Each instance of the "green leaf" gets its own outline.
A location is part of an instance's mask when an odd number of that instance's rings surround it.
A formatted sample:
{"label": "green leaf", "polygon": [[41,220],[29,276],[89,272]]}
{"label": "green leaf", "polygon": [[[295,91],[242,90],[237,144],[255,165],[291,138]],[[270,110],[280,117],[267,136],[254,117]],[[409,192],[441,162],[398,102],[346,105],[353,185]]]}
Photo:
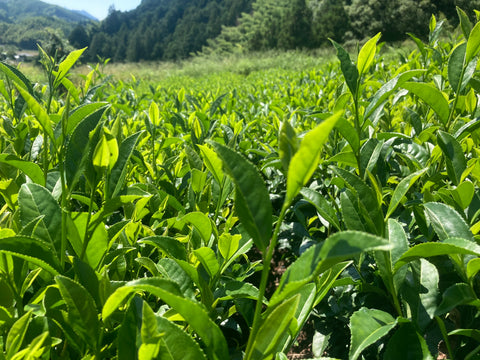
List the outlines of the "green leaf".
{"label": "green leaf", "polygon": [[420,259],[420,268],[417,291],[418,299],[418,303],[417,308],[412,309],[413,316],[417,318],[417,322],[420,329],[424,331],[434,317],[438,306],[440,293],[439,288],[439,274],[436,267],[425,259]]}
{"label": "green leaf", "polygon": [[287,190],[284,204],[284,208],[290,205],[294,198],[299,193],[301,189],[310,179],[317,167],[320,160],[321,151],[337,121],[341,118],[342,112],[338,112],[326,119],[312,130],[305,135],[298,150],[291,160],[287,178]]}
{"label": "green leaf", "polygon": [[423,70],[410,70],[405,72],[398,75],[386,83],[378,90],[370,101],[365,111],[364,118],[367,119],[371,116],[378,107],[382,106],[390,95],[391,95],[401,86],[407,81],[414,77],[417,77],[421,75],[426,71]]}
{"label": "green leaf", "polygon": [[337,52],[337,56],[340,61],[341,65],[341,69],[346,81],[347,85],[354,96],[355,97],[357,93],[358,82],[360,75],[356,66],[351,60],[349,55],[340,44],[336,43],[334,40],[330,39]]}
{"label": "green leaf", "polygon": [[279,146],[279,155],[282,162],[283,169],[287,174],[291,160],[298,149],[299,141],[297,137],[294,129],[288,120],[284,120],[281,124],[279,132],[279,140],[278,138]]}
{"label": "green leaf", "polygon": [[14,167],[21,171],[33,181],[33,182],[42,186],[45,186],[45,180],[43,170],[38,165],[34,163],[29,161],[23,160],[14,155],[6,154],[0,154],[0,162]]}
{"label": "green leaf", "polygon": [[173,258],[186,261],[187,259],[187,253],[184,245],[176,239],[171,237],[161,236],[153,236],[147,237],[142,239],[137,242],[139,243],[143,243],[151,245],[157,248],[167,255]]}
{"label": "green leaf", "polygon": [[361,49],[359,53],[357,61],[357,66],[360,77],[367,72],[372,64],[375,56],[376,50],[376,45],[382,33],[379,33],[373,37],[366,42]]}
{"label": "green leaf", "polygon": [[212,145],[222,160],[224,169],[234,180],[236,187],[236,201],[235,205],[238,216],[243,225],[253,239],[254,243],[261,251],[265,250],[270,242],[270,238],[272,233],[272,208],[268,192],[266,188],[265,184],[256,167],[239,154],[224,145],[212,142]]}
{"label": "green leaf", "polygon": [[90,139],[90,134],[96,127],[107,107],[102,107],[88,115],[77,125],[73,131],[69,141],[67,145],[65,157],[65,174],[68,187],[72,190],[85,168],[87,158],[89,157],[89,153],[93,151]]}
{"label": "green leaf", "polygon": [[365,251],[376,250],[388,250],[390,247],[385,239],[366,233],[354,231],[342,231],[334,234],[330,236],[321,244],[311,246],[291,265],[287,269],[281,278],[277,291],[281,292],[288,283],[297,282],[308,282],[315,278],[320,274],[338,263],[351,259]]}
{"label": "green leaf", "polygon": [[109,108],[109,104],[106,102],[96,102],[94,103],[90,103],[84,104],[75,108],[69,115],[67,124],[66,133],[68,135],[70,135],[82,121],[95,114],[97,114],[97,123],[99,118],[98,114],[102,114]]}
{"label": "green leaf", "polygon": [[160,359],[185,360],[196,360],[207,359],[197,342],[187,333],[175,324],[162,317],[157,317],[157,330],[162,334],[161,339],[163,347],[160,350]]}
{"label": "green leaf", "polygon": [[98,170],[96,171],[102,172],[107,169],[111,170],[115,164],[117,160],[118,156],[118,144],[116,138],[110,135],[105,128],[101,136],[99,141],[96,146],[93,153],[93,166]]}
{"label": "green leaf", "polygon": [[459,283],[451,286],[443,293],[442,300],[436,311],[435,315],[440,315],[444,314],[457,307],[461,305],[473,305],[478,308],[480,305],[480,301],[473,290],[469,285],[463,283]]}
{"label": "green leaf", "polygon": [[26,78],[24,74],[14,67],[6,63],[0,61],[0,70],[11,80],[15,83],[20,85],[23,89],[27,90],[30,94],[33,94],[33,89],[32,82],[28,79]]}
{"label": "green leaf", "polygon": [[161,274],[162,277],[166,279],[174,282],[178,285],[181,292],[184,296],[188,298],[195,299],[196,291],[194,284],[199,282],[198,277],[198,272],[196,268],[188,263],[182,261],[177,259],[163,258],[157,262],[157,268]]}
{"label": "green leaf", "polygon": [[363,221],[359,213],[358,207],[356,207],[354,202],[352,199],[356,200],[355,195],[348,189],[340,194],[340,203],[342,215],[345,226],[347,230],[358,231],[366,231]]}
{"label": "green leaf", "polygon": [[70,278],[58,275],[55,279],[61,294],[68,308],[68,320],[73,329],[88,345],[92,350],[96,350],[99,345],[100,324],[98,318],[95,303],[89,292],[82,286]]}
{"label": "green leaf", "polygon": [[295,313],[299,304],[300,295],[297,295],[284,302],[275,308],[263,321],[256,335],[249,352],[245,354],[245,359],[250,360],[263,360],[273,353],[279,342],[285,334],[294,318]]}
{"label": "green leaf", "polygon": [[[259,290],[254,286],[252,284],[234,280],[228,280],[222,287],[218,288],[215,292],[215,298],[222,301],[235,299],[238,298],[257,300],[259,295]],[[264,302],[267,303],[266,299],[264,297]]]}
{"label": "green leaf", "polygon": [[438,137],[437,135],[438,144],[442,151],[446,159],[447,171],[450,179],[455,185],[459,185],[461,181],[463,172],[467,169],[467,162],[462,147],[458,141],[454,137],[448,133],[442,131],[438,131]]}
{"label": "green leaf", "polygon": [[349,360],[356,360],[366,348],[385,336],[396,326],[397,322],[390,314],[380,310],[374,309],[361,308],[352,315],[350,319],[351,341],[349,356]]}
{"label": "green leaf", "polygon": [[424,205],[426,214],[430,220],[432,225],[440,240],[444,240],[451,237],[457,237],[473,241],[474,239],[469,227],[465,221],[456,210],[442,203],[431,202]]}
{"label": "green leaf", "polygon": [[445,240],[442,242],[431,242],[418,244],[411,248],[402,255],[395,264],[394,270],[397,271],[401,267],[412,261],[422,258],[426,258],[436,256],[457,254],[472,255],[480,256],[480,247],[473,242],[462,238],[450,238]]}
{"label": "green leaf", "polygon": [[147,291],[160,298],[179,313],[183,317],[193,330],[197,332],[206,345],[209,356],[213,357],[214,353],[218,359],[227,359],[229,356],[227,344],[221,331],[217,325],[211,320],[206,311],[199,303],[183,297],[177,285],[173,282],[168,280],[151,278],[153,279],[141,279],[132,281],[117,289],[107,300],[103,308],[102,315],[104,320],[108,318],[125,300],[131,293],[142,291]]}
{"label": "green leaf", "polygon": [[314,190],[307,188],[303,188],[300,192],[305,199],[314,206],[319,214],[333,226],[338,230],[341,230],[340,224],[335,210],[325,198],[319,193]]}
{"label": "green leaf", "polygon": [[449,107],[448,102],[444,96],[442,92],[432,85],[426,83],[412,82],[406,82],[401,86],[421,99],[433,109],[438,116],[441,121],[444,125],[447,123],[449,115]]}
{"label": "green leaf", "polygon": [[5,345],[7,358],[10,359],[19,351],[27,333],[29,326],[30,321],[32,317],[32,313],[30,310],[17,320],[10,329],[7,336]]}
{"label": "green leaf", "polygon": [[466,42],[458,45],[453,49],[451,54],[449,58],[448,67],[448,79],[451,86],[456,93],[462,76],[463,68],[464,70],[466,47]]}
{"label": "green leaf", "polygon": [[360,147],[360,140],[357,132],[353,125],[347,120],[344,118],[340,118],[337,122],[335,126],[335,127],[347,141],[351,147],[354,152],[356,153],[359,151]]}
{"label": "green leaf", "polygon": [[419,334],[411,323],[404,323],[394,334],[387,344],[384,359],[395,360],[414,359],[423,360],[434,360],[428,349],[427,343],[421,334]]}
{"label": "green leaf", "polygon": [[470,63],[470,62],[478,53],[480,49],[480,22],[477,22],[476,24],[471,31],[469,36],[468,38],[465,59],[465,63]]}
{"label": "green leaf", "polygon": [[423,169],[409,175],[402,179],[395,189],[391,198],[385,218],[388,219],[396,209],[405,195],[408,191],[413,185],[427,170],[427,168]]}
{"label": "green leaf", "polygon": [[55,87],[59,85],[62,79],[66,76],[68,72],[71,68],[77,61],[83,53],[87,48],[82,48],[84,49],[73,50],[75,51],[70,52],[67,56],[58,66],[58,70],[57,75],[55,81]]}
{"label": "green leaf", "polygon": [[242,236],[238,234],[233,235],[229,233],[223,233],[218,240],[218,248],[222,256],[226,261],[233,257],[239,248],[240,241]]}
{"label": "green leaf", "polygon": [[480,270],[480,258],[474,258],[469,261],[467,265],[466,274],[468,278],[468,279],[472,279]]}
{"label": "green leaf", "polygon": [[57,275],[61,269],[60,263],[54,252],[49,244],[36,239],[24,236],[14,236],[12,237],[2,238],[0,241],[0,253],[10,254],[28,261],[40,267],[53,275]]}
{"label": "green leaf", "polygon": [[50,118],[47,112],[43,106],[26,90],[22,86],[15,82],[16,87],[19,92],[38,121],[46,134],[51,140],[53,142],[55,142],[55,138]]}
{"label": "green leaf", "polygon": [[210,248],[206,247],[202,247],[193,251],[193,252],[198,259],[201,263],[211,278],[213,278],[219,273],[220,267],[214,251]]}
{"label": "green leaf", "polygon": [[202,157],[206,167],[212,174],[219,185],[223,184],[223,180],[222,161],[215,152],[205,145],[197,145],[200,150]]}
{"label": "green leaf", "polygon": [[47,243],[51,244],[51,250],[55,249],[58,256],[61,248],[61,220],[62,216],[60,206],[49,191],[45,188],[36,184],[30,183],[28,184],[23,184],[19,191],[18,198],[20,213],[20,219],[23,226],[26,226],[34,220],[41,218],[40,223],[36,228],[34,234],[40,239]]}
{"label": "green leaf", "polygon": [[129,160],[132,154],[135,149],[138,140],[142,134],[141,130],[122,141],[119,148],[118,153],[118,157],[116,162],[110,173],[109,189],[109,194],[111,198],[117,196],[122,189],[124,185],[127,173]]}
{"label": "green leaf", "polygon": [[451,330],[448,334],[449,336],[452,335],[457,335],[470,337],[478,342],[480,342],[480,331],[475,329],[457,329],[452,331]]}
{"label": "green leaf", "polygon": [[198,212],[191,212],[182,217],[181,220],[186,222],[194,226],[194,227],[198,232],[201,236],[205,244],[209,244],[213,231],[211,220],[204,213]]}
{"label": "green leaf", "polygon": [[160,124],[160,114],[158,106],[154,101],[152,101],[149,108],[149,118],[153,125],[155,126],[159,126]]}
{"label": "green leaf", "polygon": [[143,301],[139,297],[135,297],[131,302],[125,314],[123,321],[119,327],[117,339],[117,352],[118,360],[127,360],[138,359],[137,348],[137,329],[140,327]]}
{"label": "green leaf", "polygon": [[380,235],[384,233],[384,217],[380,207],[376,193],[366,182],[356,175],[341,168],[335,168],[334,171],[345,180],[352,192],[355,192],[359,200],[359,214],[361,214],[366,225],[370,232]]}
{"label": "green leaf", "polygon": [[463,11],[460,7],[456,6],[456,10],[460,21],[460,25],[465,38],[466,39],[468,40],[471,31],[473,26],[472,25],[467,14]]}

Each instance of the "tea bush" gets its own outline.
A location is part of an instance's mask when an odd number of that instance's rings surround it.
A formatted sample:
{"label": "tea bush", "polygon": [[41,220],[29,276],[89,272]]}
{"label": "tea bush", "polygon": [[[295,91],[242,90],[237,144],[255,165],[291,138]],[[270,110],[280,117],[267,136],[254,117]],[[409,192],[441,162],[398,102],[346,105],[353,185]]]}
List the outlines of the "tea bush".
{"label": "tea bush", "polygon": [[84,50],[74,51],[59,62],[42,51],[46,83],[32,83],[19,69],[0,62],[3,79],[0,84],[2,120],[0,143],[0,329],[1,359],[285,359],[308,320],[313,331],[312,356],[357,359],[431,359],[443,354],[452,359],[476,359],[480,350],[478,276],[480,268],[479,125],[478,95],[480,80],[477,57],[480,50],[480,23],[472,24],[465,13],[458,9],[463,33],[454,43],[438,40],[443,25],[432,16],[428,44],[412,36],[419,48],[405,56],[393,58],[378,54],[380,33],[362,46],[354,63],[344,47],[332,41],[339,60],[308,71],[288,72],[279,68],[229,76],[229,84],[173,81],[167,86],[139,81],[115,81],[104,74],[100,63],[76,86],[68,75]]}

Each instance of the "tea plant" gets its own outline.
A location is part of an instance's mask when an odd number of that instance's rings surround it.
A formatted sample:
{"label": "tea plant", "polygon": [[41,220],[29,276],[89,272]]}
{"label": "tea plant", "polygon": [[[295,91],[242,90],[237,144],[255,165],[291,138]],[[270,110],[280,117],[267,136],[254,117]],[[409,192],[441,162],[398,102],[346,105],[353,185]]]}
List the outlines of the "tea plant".
{"label": "tea plant", "polygon": [[312,351],[314,358],[433,358],[441,353],[452,359],[475,359],[480,348],[478,330],[479,212],[478,109],[480,28],[458,8],[463,33],[452,43],[439,41],[443,24],[432,17],[428,45],[413,36],[419,48],[399,61],[379,52],[380,33],[362,45],[355,62],[341,45],[333,42],[340,63],[330,62],[316,70],[290,73],[282,69],[262,70],[245,76],[231,75],[229,86],[178,80],[167,87],[140,81],[115,81],[104,75],[102,64],[95,65],[78,86],[71,80],[70,71],[85,50],[78,50],[59,60],[40,50],[47,84],[33,84],[20,70],[2,62],[1,94],[0,191],[0,359],[95,359],[285,359],[308,321],[313,330]]}

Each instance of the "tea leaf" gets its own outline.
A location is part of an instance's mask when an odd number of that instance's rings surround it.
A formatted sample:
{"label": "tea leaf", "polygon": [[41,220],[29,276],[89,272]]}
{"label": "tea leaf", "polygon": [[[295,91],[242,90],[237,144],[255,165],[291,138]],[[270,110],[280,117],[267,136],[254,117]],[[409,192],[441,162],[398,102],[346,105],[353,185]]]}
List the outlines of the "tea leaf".
{"label": "tea leaf", "polygon": [[337,53],[337,56],[340,61],[341,65],[341,70],[345,78],[346,83],[354,97],[356,96],[358,89],[358,82],[360,75],[356,66],[351,60],[349,55],[340,44],[331,39],[330,40],[331,42],[336,49]]}
{"label": "tea leaf", "polygon": [[18,91],[21,95],[36,118],[42,127],[46,135],[55,143],[55,138],[50,118],[45,108],[26,90],[22,86],[15,82],[16,87]]}
{"label": "tea leaf", "polygon": [[321,194],[311,189],[307,188],[303,188],[300,192],[305,198],[308,201],[314,206],[319,214],[333,226],[338,230],[341,230],[339,221],[335,210]]}
{"label": "tea leaf", "polygon": [[206,167],[212,174],[219,185],[223,184],[223,180],[222,161],[215,152],[205,145],[197,145],[201,152],[202,157]]}
{"label": "tea leaf", "polygon": [[19,318],[13,325],[8,333],[6,340],[6,355],[8,359],[12,358],[19,351],[27,333],[32,316],[32,312],[30,311]]}
{"label": "tea leaf", "polygon": [[139,243],[143,243],[151,245],[157,248],[166,254],[173,258],[181,260],[187,260],[187,254],[184,246],[176,239],[171,237],[161,236],[153,236],[147,237],[142,239],[137,242]]}
{"label": "tea leaf", "polygon": [[219,273],[220,267],[214,251],[210,248],[206,247],[202,247],[193,251],[193,252],[198,259],[201,263],[211,278],[213,278]]}
{"label": "tea leaf", "polygon": [[376,50],[376,45],[382,33],[379,33],[373,37],[366,42],[361,49],[359,53],[357,61],[357,66],[360,77],[367,72],[372,64],[375,56]]}
{"label": "tea leaf", "polygon": [[446,160],[447,170],[449,177],[455,185],[459,185],[461,181],[463,172],[467,169],[467,163],[462,147],[454,137],[448,133],[439,130],[437,137],[438,143],[444,155]]}
{"label": "tea leaf", "polygon": [[480,301],[473,290],[469,285],[463,283],[459,283],[451,286],[443,292],[442,300],[436,311],[436,315],[440,315],[444,314],[457,307],[457,306],[469,304],[469,305],[480,306]]}
{"label": "tea leaf", "polygon": [[19,197],[20,219],[23,226],[25,226],[36,219],[41,219],[39,224],[34,233],[36,236],[45,242],[51,244],[51,250],[55,250],[57,255],[60,251],[61,233],[59,230],[61,227],[61,209],[58,203],[47,189],[39,185],[30,183],[22,185],[19,192]]}
{"label": "tea leaf", "polygon": [[386,348],[385,357],[386,358],[394,360],[399,360],[408,358],[410,359],[435,360],[430,353],[426,342],[422,335],[419,334],[411,323],[404,323],[395,333],[389,341]]}
{"label": "tea leaf", "polygon": [[465,63],[470,63],[470,62],[478,53],[480,49],[480,22],[477,22],[476,24],[471,31],[469,36],[468,38],[465,59]]}
{"label": "tea leaf", "polygon": [[299,304],[300,295],[297,295],[284,302],[274,309],[263,321],[258,331],[250,350],[245,355],[245,359],[252,360],[263,360],[269,355],[273,353],[279,342],[286,332],[294,318],[295,313]]}
{"label": "tea leaf", "polygon": [[[74,129],[66,148],[65,161],[65,176],[68,187],[72,190],[85,168],[87,158],[92,150],[92,144],[90,138],[90,132],[94,130],[99,122],[107,107],[101,107],[98,109],[94,110],[95,107],[85,109],[86,116]],[[83,118],[83,107],[81,112],[78,116]]]}
{"label": "tea leaf", "polygon": [[378,107],[382,106],[389,96],[406,82],[414,77],[417,77],[421,75],[426,71],[422,70],[410,70],[396,76],[396,77],[390,80],[386,83],[378,90],[370,101],[365,111],[364,118],[366,119],[370,117]]}
{"label": "tea leaf", "polygon": [[426,258],[435,256],[459,254],[480,256],[480,246],[479,246],[468,240],[460,238],[453,238],[445,240],[444,242],[432,242],[419,244],[414,246],[404,253],[395,264],[394,271],[395,272],[400,268],[410,262],[422,258]]}
{"label": "tea leaf", "polygon": [[473,235],[465,221],[456,210],[444,204],[432,202],[424,205],[426,214],[429,218],[435,231],[437,234],[440,240],[444,240],[448,238],[455,238],[453,237],[461,238],[473,241]]}
{"label": "tea leaf", "polygon": [[456,6],[456,10],[460,21],[460,25],[465,38],[467,41],[469,37],[473,26],[472,25],[467,14],[463,11],[460,7]]}
{"label": "tea leaf", "polygon": [[162,347],[158,358],[167,359],[178,360],[196,360],[207,359],[197,342],[188,334],[174,323],[162,317],[156,316],[157,326],[157,330],[162,334],[161,339]]}
{"label": "tea leaf", "polygon": [[83,53],[87,48],[82,48],[84,49],[73,50],[75,51],[70,52],[67,56],[58,66],[58,73],[55,80],[56,82],[56,86],[58,86],[62,79],[66,76],[68,72],[71,68],[78,60]]}
{"label": "tea leaf", "polygon": [[34,163],[29,161],[23,160],[14,155],[6,154],[0,154],[0,162],[7,164],[16,168],[20,170],[27,176],[35,183],[42,186],[45,186],[45,180],[44,176],[43,171],[38,165]]}
{"label": "tea leaf", "polygon": [[342,112],[338,112],[326,119],[305,135],[298,150],[291,160],[287,178],[287,190],[284,205],[284,207],[289,206],[295,197],[299,193],[301,189],[310,179],[317,167],[320,160],[320,155],[321,151],[337,121],[341,118]]}
{"label": "tea leaf", "polygon": [[351,315],[350,319],[351,337],[351,344],[349,354],[349,359],[356,360],[366,348],[388,334],[397,324],[397,320],[390,315],[390,314],[380,310],[372,309],[362,308]]}
{"label": "tea leaf", "polygon": [[466,43],[463,43],[454,48],[449,58],[448,67],[448,79],[453,90],[456,92],[458,88],[462,74],[464,69],[466,49]]}
{"label": "tea leaf", "polygon": [[136,133],[123,140],[119,147],[117,160],[110,173],[109,190],[110,195],[112,198],[118,195],[122,189],[124,185],[127,174],[128,167],[128,163],[132,155],[136,145],[139,139],[142,134],[142,130]]}
{"label": "tea leaf", "polygon": [[99,344],[99,338],[100,322],[99,324],[95,303],[92,297],[85,288],[73,280],[64,276],[57,275],[55,279],[61,294],[68,308],[68,319],[70,324],[76,333],[89,345],[92,350],[96,350]]}
{"label": "tea leaf", "polygon": [[209,356],[215,355],[219,359],[227,359],[229,355],[226,341],[222,333],[216,324],[209,318],[208,314],[200,304],[182,296],[178,287],[174,282],[163,279],[139,279],[130,282],[119,288],[107,299],[102,312],[103,319],[110,317],[115,310],[120,306],[131,293],[142,291],[147,291],[160,298],[179,313],[198,334],[206,344]]}
{"label": "tea leaf", "polygon": [[40,267],[53,275],[57,275],[61,269],[59,260],[55,255],[50,245],[37,239],[29,237],[17,235],[12,237],[2,238],[0,242],[0,253],[9,254],[21,258],[34,264]]}
{"label": "tea leaf", "polygon": [[424,83],[410,82],[406,82],[401,86],[421,99],[433,109],[443,124],[447,123],[449,115],[449,107],[448,102],[445,98],[442,92],[432,85]]}
{"label": "tea leaf", "polygon": [[413,173],[402,179],[395,189],[391,199],[389,205],[385,218],[388,219],[396,209],[400,203],[402,199],[413,185],[427,170],[426,168]]}
{"label": "tea leaf", "polygon": [[268,192],[264,182],[256,168],[241,155],[237,153],[225,146],[211,142],[212,145],[222,160],[224,169],[234,180],[236,187],[236,209],[240,220],[252,237],[256,246],[263,252],[270,242],[272,230],[272,208]]}

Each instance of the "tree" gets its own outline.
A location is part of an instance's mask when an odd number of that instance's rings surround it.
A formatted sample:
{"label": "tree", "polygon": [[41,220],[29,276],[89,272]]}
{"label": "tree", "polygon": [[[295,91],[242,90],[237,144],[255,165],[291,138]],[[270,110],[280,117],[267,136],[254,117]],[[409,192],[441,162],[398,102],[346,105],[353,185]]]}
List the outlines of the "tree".
{"label": "tree", "polygon": [[312,13],[312,34],[315,47],[327,43],[328,39],[330,38],[340,43],[344,42],[346,33],[350,30],[350,25],[343,1],[335,0],[322,0],[318,1],[311,1],[310,5]]}
{"label": "tree", "polygon": [[84,26],[79,24],[73,29],[68,38],[69,41],[72,46],[78,49],[83,48],[88,46],[90,42],[90,39],[86,31]]}

